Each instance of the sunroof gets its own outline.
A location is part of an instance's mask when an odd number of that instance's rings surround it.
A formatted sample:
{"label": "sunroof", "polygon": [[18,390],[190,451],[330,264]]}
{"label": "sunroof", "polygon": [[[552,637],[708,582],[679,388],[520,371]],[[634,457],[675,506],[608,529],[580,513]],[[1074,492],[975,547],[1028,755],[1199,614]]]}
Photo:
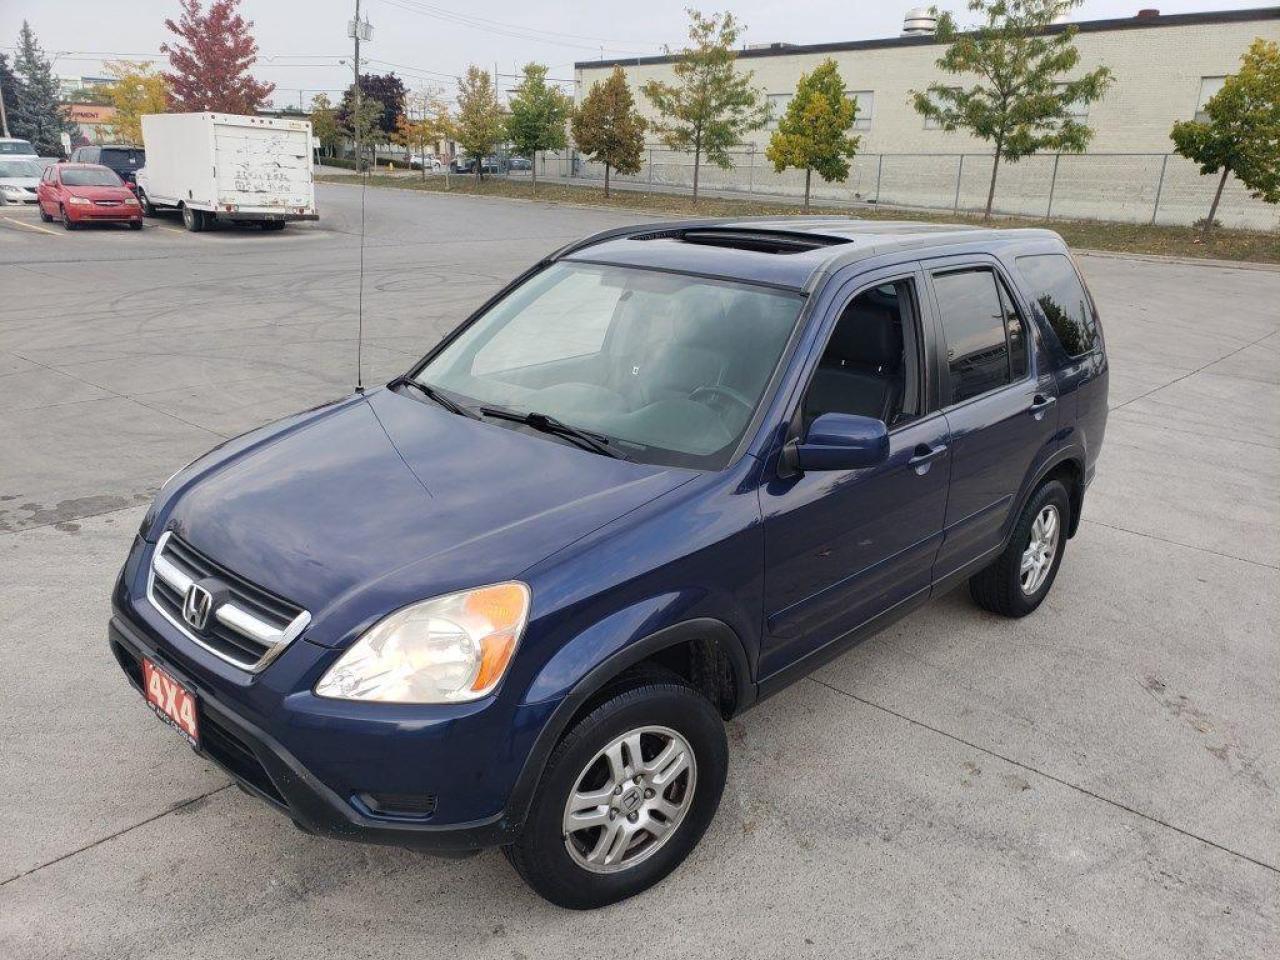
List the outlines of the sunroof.
{"label": "sunroof", "polygon": [[638,240],[677,239],[683,242],[776,254],[793,254],[851,242],[851,238],[799,232],[706,227],[662,230],[635,235],[630,239]]}

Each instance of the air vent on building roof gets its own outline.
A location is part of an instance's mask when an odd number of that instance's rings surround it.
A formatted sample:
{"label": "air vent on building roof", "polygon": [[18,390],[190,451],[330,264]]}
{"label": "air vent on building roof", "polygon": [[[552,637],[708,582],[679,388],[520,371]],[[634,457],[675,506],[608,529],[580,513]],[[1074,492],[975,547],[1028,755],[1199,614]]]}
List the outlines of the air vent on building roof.
{"label": "air vent on building roof", "polygon": [[904,19],[902,36],[931,36],[935,34],[937,29],[937,15],[926,8],[914,8],[908,11]]}
{"label": "air vent on building roof", "polygon": [[1139,10],[1135,17],[1140,18],[1158,17],[1160,13],[1159,9],[1155,8],[1144,8]]}

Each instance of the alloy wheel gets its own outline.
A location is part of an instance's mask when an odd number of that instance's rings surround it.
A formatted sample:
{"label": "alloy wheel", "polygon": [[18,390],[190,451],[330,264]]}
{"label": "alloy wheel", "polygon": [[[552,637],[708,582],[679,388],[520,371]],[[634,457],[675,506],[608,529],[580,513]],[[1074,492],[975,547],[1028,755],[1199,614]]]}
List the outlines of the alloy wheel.
{"label": "alloy wheel", "polygon": [[1032,525],[1028,544],[1023,553],[1019,573],[1021,588],[1024,594],[1033,595],[1042,587],[1052,569],[1059,542],[1061,525],[1058,509],[1050,503],[1041,509]]}
{"label": "alloy wheel", "polygon": [[564,809],[562,825],[567,851],[576,864],[592,872],[612,873],[634,867],[661,849],[676,832],[692,804],[697,778],[696,758],[688,741],[680,733],[663,726],[644,726],[618,736],[596,754],[576,778]]}

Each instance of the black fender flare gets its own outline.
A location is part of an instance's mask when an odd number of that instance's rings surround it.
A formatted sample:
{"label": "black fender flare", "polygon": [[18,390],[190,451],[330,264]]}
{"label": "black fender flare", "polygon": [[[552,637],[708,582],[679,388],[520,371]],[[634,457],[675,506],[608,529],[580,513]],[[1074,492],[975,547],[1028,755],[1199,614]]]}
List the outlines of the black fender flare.
{"label": "black fender flare", "polygon": [[739,713],[756,701],[756,685],[752,677],[745,647],[740,637],[727,623],[713,618],[696,618],[671,625],[627,644],[582,676],[556,708],[544,725],[527,757],[509,797],[504,818],[506,829],[514,833],[522,826],[550,755],[566,731],[573,717],[588,700],[626,670],[665,649],[692,640],[713,640],[731,661],[737,694],[734,712]]}
{"label": "black fender flare", "polygon": [[1072,508],[1070,522],[1068,529],[1068,538],[1073,537],[1078,530],[1081,511],[1079,507],[1083,500],[1084,492],[1085,452],[1081,447],[1074,445],[1058,451],[1045,462],[1032,478],[1020,495],[1016,508],[1010,514],[1010,527],[1005,536],[1006,545],[1016,519],[1031,496],[1048,474],[1065,463],[1073,463],[1081,475],[1079,497],[1072,496],[1072,491],[1067,491],[1072,498]]}

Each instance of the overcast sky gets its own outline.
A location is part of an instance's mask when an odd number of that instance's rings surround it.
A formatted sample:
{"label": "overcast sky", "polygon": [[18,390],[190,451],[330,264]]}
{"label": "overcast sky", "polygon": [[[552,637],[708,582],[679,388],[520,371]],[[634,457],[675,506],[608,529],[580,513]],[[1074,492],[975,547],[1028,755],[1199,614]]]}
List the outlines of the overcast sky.
{"label": "overcast sky", "polygon": [[[574,61],[661,53],[663,44],[683,45],[689,0],[567,0],[491,0],[482,3],[435,0],[361,0],[375,31],[372,43],[363,46],[369,72],[395,71],[413,88],[436,82],[452,94],[455,78],[471,62],[509,74],[531,59],[549,65],[552,77],[571,78]],[[105,4],[100,0],[4,0],[0,5],[0,50],[10,54],[23,18],[29,21],[59,75],[100,75],[102,59],[159,57],[158,46],[168,37],[163,18],[178,15],[178,0],[133,0],[125,4]],[[345,34],[355,0],[242,0],[241,13],[252,22],[261,53],[255,76],[277,84],[277,104],[306,102],[320,89],[335,94],[350,81],[350,43]],[[735,0],[693,4],[707,11],[728,8],[749,26],[744,42],[813,43],[894,36],[900,32],[904,12],[917,3],[844,0]],[[1214,0],[1088,0],[1072,17],[1077,20],[1133,16],[1141,6],[1157,6],[1165,13],[1247,8],[1265,4]],[[960,11],[959,22],[967,22],[964,0],[942,1],[939,6]]]}

